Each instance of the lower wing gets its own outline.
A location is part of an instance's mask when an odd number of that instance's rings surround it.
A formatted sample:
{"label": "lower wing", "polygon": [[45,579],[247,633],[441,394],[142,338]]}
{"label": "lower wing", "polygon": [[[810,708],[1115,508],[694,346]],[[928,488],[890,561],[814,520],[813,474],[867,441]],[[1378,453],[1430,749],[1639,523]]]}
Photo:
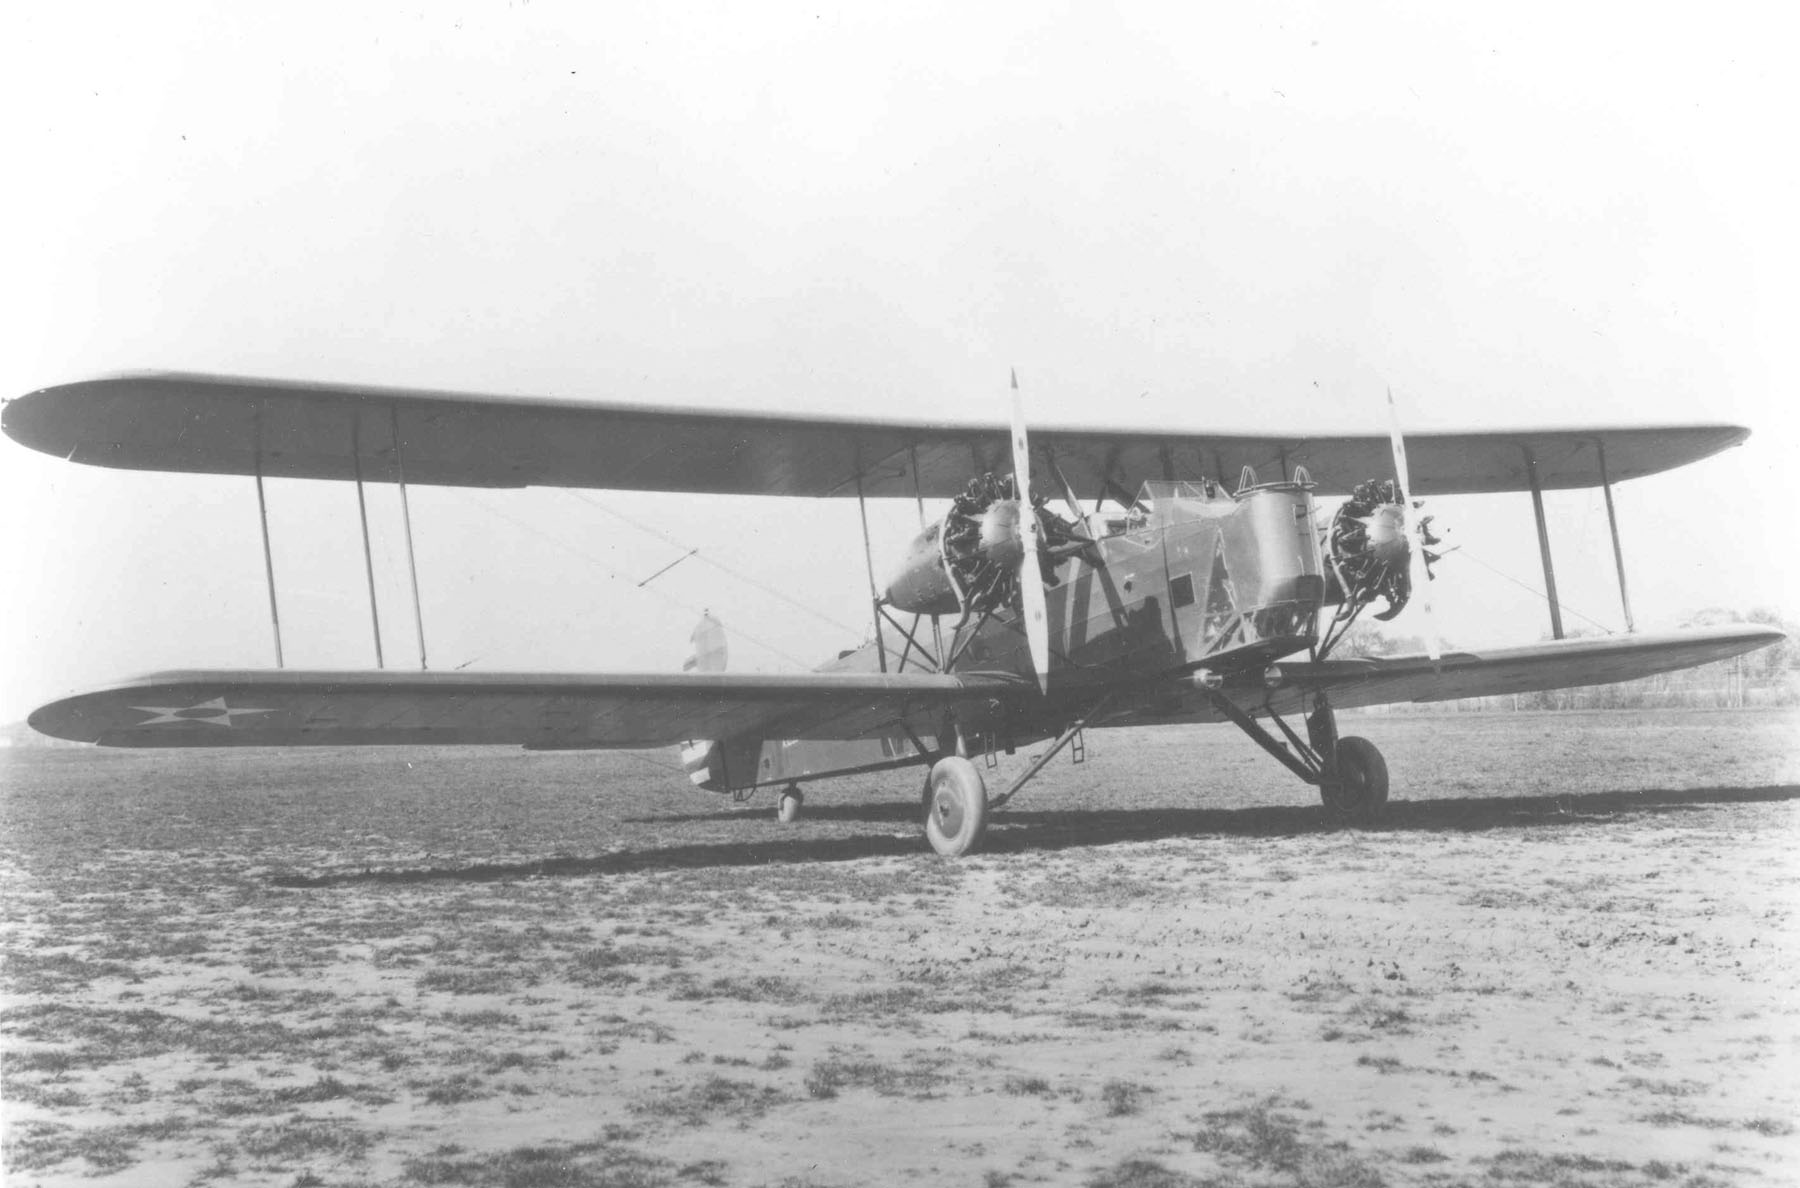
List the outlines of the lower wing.
{"label": "lower wing", "polygon": [[48,704],[29,715],[30,726],[51,736],[112,746],[181,747],[406,744],[509,744],[546,748],[653,748],[690,740],[734,737],[856,739],[913,731],[935,735],[946,710],[1036,693],[1035,684],[998,674],[925,674],[814,673],[769,675],[709,673],[607,675],[260,671],[165,672]]}
{"label": "lower wing", "polygon": [[1244,709],[1255,713],[1267,708],[1283,714],[1300,710],[1307,695],[1323,691],[1334,707],[1347,708],[1399,702],[1426,702],[1619,682],[1726,659],[1776,643],[1786,637],[1782,631],[1754,624],[1735,624],[1669,632],[1568,639],[1516,647],[1447,653],[1436,661],[1422,655],[1280,665],[1285,678],[1280,689],[1267,697],[1254,693],[1233,697]]}
{"label": "lower wing", "polygon": [[[1052,691],[1058,704],[1037,708],[1036,682],[1002,673],[609,674],[605,675],[267,671],[165,672],[46,705],[29,716],[33,728],[56,737],[113,746],[178,747],[408,744],[508,744],[539,748],[653,748],[696,739],[858,739],[936,735],[947,712],[963,717],[1010,705],[1050,734],[1103,697],[1116,705],[1097,726],[1223,720],[1223,715],[1186,681],[1166,675],[1106,677]],[[1667,633],[1574,639],[1511,648],[1422,656],[1280,664],[1283,679],[1274,690],[1264,689],[1258,673],[1222,692],[1252,714],[1303,712],[1314,694],[1324,693],[1337,708],[1502,694],[1621,681],[1725,659],[1784,639],[1776,629],[1740,624]]]}

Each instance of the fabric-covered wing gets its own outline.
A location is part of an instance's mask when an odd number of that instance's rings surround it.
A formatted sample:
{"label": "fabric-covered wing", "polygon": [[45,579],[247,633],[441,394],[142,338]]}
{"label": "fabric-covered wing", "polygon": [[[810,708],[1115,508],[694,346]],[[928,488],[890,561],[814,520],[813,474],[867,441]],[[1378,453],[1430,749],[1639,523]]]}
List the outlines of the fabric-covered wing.
{"label": "fabric-covered wing", "polygon": [[[800,417],[152,372],[87,381],[38,390],[8,403],[0,417],[5,433],[34,449],[87,464],[128,469],[348,480],[394,481],[402,464],[407,482],[471,487],[549,486],[795,496],[854,496],[859,474],[866,495],[913,497],[915,484],[926,497],[953,497],[975,474],[1011,471],[1006,426]],[[1305,465],[1324,495],[1345,494],[1356,482],[1392,473],[1387,434],[1245,434],[1042,426],[1031,434],[1084,497],[1098,494],[1107,480],[1132,493],[1144,479],[1237,478],[1246,465],[1267,482]],[[1725,424],[1687,426],[1412,434],[1407,444],[1415,490],[1422,495],[1528,490],[1533,464],[1544,489],[1599,486],[1602,447],[1607,475],[1615,482],[1684,465],[1742,442],[1749,431]]]}
{"label": "fabric-covered wing", "polygon": [[767,675],[714,673],[590,675],[277,671],[165,672],[46,705],[29,716],[34,729],[56,737],[113,746],[175,747],[406,744],[510,744],[544,748],[651,748],[691,740],[741,736],[840,740],[880,736],[905,723],[926,734],[936,733],[944,709],[1036,692],[1032,683],[999,675],[820,673]]}
{"label": "fabric-covered wing", "polygon": [[[1282,714],[1299,712],[1305,692],[1324,690],[1336,708],[1349,708],[1397,702],[1427,702],[1618,682],[1722,660],[1769,645],[1786,637],[1778,630],[1750,623],[1661,633],[1570,639],[1509,648],[1445,654],[1437,663],[1424,656],[1281,664],[1287,683],[1269,702]],[[1265,698],[1247,694],[1237,700],[1246,710],[1261,710]]]}

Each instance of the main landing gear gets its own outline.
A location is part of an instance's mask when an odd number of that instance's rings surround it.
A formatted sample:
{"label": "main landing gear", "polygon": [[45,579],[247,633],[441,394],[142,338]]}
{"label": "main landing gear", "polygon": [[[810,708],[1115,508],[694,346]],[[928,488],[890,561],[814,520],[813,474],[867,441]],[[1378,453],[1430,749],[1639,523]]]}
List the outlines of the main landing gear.
{"label": "main landing gear", "polygon": [[799,787],[796,783],[787,787],[780,795],[777,805],[777,820],[783,824],[791,824],[799,818],[804,799]]}
{"label": "main landing gear", "polygon": [[938,855],[959,857],[978,847],[982,840],[990,811],[1004,806],[1059,753],[1074,744],[1077,763],[1085,753],[1080,742],[1085,725],[1096,718],[1112,701],[1111,693],[1100,697],[1079,717],[1070,722],[1000,795],[989,798],[980,770],[966,757],[967,743],[953,723],[946,723],[942,737],[956,737],[958,753],[942,755],[933,765],[922,794],[925,835]]}
{"label": "main landing gear", "polygon": [[984,782],[980,772],[970,760],[958,755],[950,755],[938,760],[931,769],[925,793],[925,833],[934,850],[941,855],[955,857],[968,853],[979,844],[985,832],[989,805]]}
{"label": "main landing gear", "polygon": [[1268,716],[1287,739],[1285,743],[1271,735],[1261,723],[1222,694],[1208,693],[1215,708],[1307,783],[1317,786],[1323,806],[1335,815],[1364,824],[1378,819],[1388,802],[1389,780],[1385,760],[1375,745],[1363,737],[1339,737],[1334,712],[1324,694],[1315,694],[1306,717],[1307,738],[1303,741],[1284,719],[1270,710]]}
{"label": "main landing gear", "polygon": [[1319,783],[1321,799],[1327,810],[1358,820],[1371,821],[1380,816],[1387,803],[1389,783],[1386,763],[1379,750],[1368,739],[1352,736],[1338,740],[1335,756],[1336,778]]}

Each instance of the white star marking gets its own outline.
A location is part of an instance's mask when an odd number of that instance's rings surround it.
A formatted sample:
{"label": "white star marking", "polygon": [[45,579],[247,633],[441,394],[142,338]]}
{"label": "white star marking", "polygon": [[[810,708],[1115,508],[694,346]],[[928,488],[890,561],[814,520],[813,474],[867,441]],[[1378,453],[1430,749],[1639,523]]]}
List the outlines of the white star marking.
{"label": "white star marking", "polygon": [[270,709],[228,707],[223,696],[209,701],[186,707],[157,707],[133,706],[129,708],[155,715],[137,725],[175,724],[198,722],[228,727],[232,725],[235,716],[274,712]]}

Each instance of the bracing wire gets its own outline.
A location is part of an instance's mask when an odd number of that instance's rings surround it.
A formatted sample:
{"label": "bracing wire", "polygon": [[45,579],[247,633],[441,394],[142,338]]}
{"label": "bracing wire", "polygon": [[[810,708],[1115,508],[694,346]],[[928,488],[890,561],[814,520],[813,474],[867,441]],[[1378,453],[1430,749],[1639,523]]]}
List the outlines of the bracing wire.
{"label": "bracing wire", "polygon": [[[1549,598],[1547,592],[1483,560],[1463,545],[1459,544],[1444,553],[1446,559],[1453,553],[1475,563],[1548,604]],[[1558,608],[1608,634],[1617,634],[1616,629],[1559,599]],[[1323,508],[1316,508],[1315,515],[1324,515]],[[1314,520],[1315,531],[1320,527],[1319,519]]]}
{"label": "bracing wire", "polygon": [[864,629],[851,626],[794,598],[778,588],[737,570],[710,556],[704,551],[679,540],[655,527],[635,519],[582,492],[566,488],[558,488],[565,494],[665,543],[677,548],[735,579],[752,586],[798,610],[853,635],[860,635]]}
{"label": "bracing wire", "polygon": [[[1499,568],[1483,560],[1463,547],[1459,546],[1456,553],[1539,598],[1548,604],[1549,600],[1548,594],[1527,582],[1512,576]],[[1616,634],[1615,630],[1607,624],[1558,599],[1560,609],[1598,628],[1608,634]]]}
{"label": "bracing wire", "polygon": [[[470,503],[495,517],[507,522],[527,533],[553,544],[599,568],[609,579],[620,582],[634,589],[642,589],[696,615],[704,614],[707,608],[697,607],[660,589],[640,585],[630,577],[613,570],[607,562],[549,533],[526,521],[498,510],[475,498],[471,498]],[[752,634],[733,627],[733,634],[801,668],[810,668],[807,662]]]}

